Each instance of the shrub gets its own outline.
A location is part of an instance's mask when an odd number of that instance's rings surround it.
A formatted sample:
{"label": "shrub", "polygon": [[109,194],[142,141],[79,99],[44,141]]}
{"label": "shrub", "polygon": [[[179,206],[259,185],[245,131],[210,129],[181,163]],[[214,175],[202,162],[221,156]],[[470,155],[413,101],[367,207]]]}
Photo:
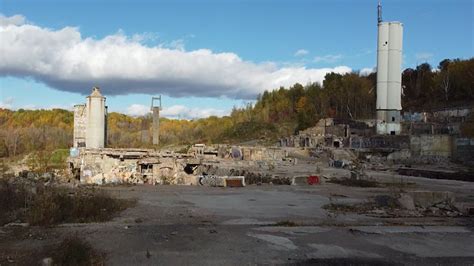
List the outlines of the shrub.
{"label": "shrub", "polygon": [[360,187],[379,187],[380,185],[377,181],[373,180],[362,179],[348,178],[344,178],[338,179],[336,178],[333,178],[327,182],[343,185],[345,186]]}
{"label": "shrub", "polygon": [[76,236],[72,236],[65,239],[61,242],[59,246],[55,248],[52,255],[53,263],[56,265],[105,265],[105,256],[95,251],[89,243],[83,240]]}
{"label": "shrub", "polygon": [[111,219],[118,213],[133,205],[136,201],[114,198],[100,190],[81,188],[71,190],[55,187],[45,187],[40,183],[34,185],[35,187],[31,189],[26,189],[25,185],[10,183],[5,180],[0,180],[0,225],[9,222],[17,220],[25,220],[33,225],[37,225],[48,226],[60,223],[72,223],[103,222]]}
{"label": "shrub", "polygon": [[32,205],[29,211],[28,220],[30,224],[47,226],[62,223],[72,223],[103,222],[112,219],[115,214],[128,208],[133,202],[129,200],[119,199],[113,198],[104,192],[95,190],[90,191],[84,190],[78,190],[70,193],[62,188],[51,189],[47,188],[42,190],[37,196]]}

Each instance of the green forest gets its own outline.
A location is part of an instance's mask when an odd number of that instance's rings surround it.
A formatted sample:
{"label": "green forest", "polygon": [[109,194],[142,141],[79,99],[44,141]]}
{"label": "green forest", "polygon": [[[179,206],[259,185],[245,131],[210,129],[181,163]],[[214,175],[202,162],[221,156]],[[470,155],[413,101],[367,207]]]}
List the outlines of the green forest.
{"label": "green forest", "polygon": [[[161,146],[180,145],[188,145],[194,143],[232,143],[258,139],[270,143],[279,137],[293,134],[298,131],[315,125],[318,120],[324,117],[332,117],[356,119],[369,119],[375,117],[376,81],[376,73],[363,77],[356,72],[342,75],[334,73],[327,74],[322,84],[314,83],[305,85],[295,84],[288,88],[280,87],[259,95],[255,103],[241,108],[234,108],[229,116],[219,117],[211,117],[189,121],[162,118],[160,127],[161,135]],[[436,68],[425,63],[413,68],[405,69],[402,74],[403,93],[402,98],[403,109],[407,111],[424,111],[455,106],[474,104],[474,58],[466,60],[457,59],[441,61]],[[66,149],[72,145],[73,125],[73,112],[61,109],[45,110],[16,110],[0,109],[0,157],[11,157],[35,151],[51,151],[57,149]],[[152,121],[150,116],[133,117],[117,113],[110,113],[108,117],[108,147],[152,147],[150,127]]]}

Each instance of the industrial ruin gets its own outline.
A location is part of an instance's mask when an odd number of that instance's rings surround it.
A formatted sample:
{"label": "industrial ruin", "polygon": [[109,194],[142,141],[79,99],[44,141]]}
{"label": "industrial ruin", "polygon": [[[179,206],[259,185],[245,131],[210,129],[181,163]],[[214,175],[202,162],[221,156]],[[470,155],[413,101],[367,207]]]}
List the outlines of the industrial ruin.
{"label": "industrial ruin", "polygon": [[[94,86],[85,103],[74,105],[73,137],[71,146],[71,111],[60,110],[42,119],[25,120],[24,132],[32,132],[32,152],[16,163],[17,157],[0,166],[6,174],[0,178],[0,265],[320,265],[473,265],[474,255],[474,104],[422,112],[402,110],[402,73],[403,23],[383,21],[379,1],[377,27],[377,72],[366,78],[356,73],[347,73],[355,80],[364,78],[364,94],[354,94],[332,108],[330,103],[344,97],[338,90],[350,90],[357,86],[342,79],[333,84],[301,88],[305,96],[298,96],[296,84],[282,97],[269,94],[270,102],[261,97],[248,113],[233,110],[230,117],[217,118],[213,117],[191,122],[162,120],[160,135],[161,94],[152,97],[148,116],[132,118],[121,114],[109,113],[104,89]],[[49,123],[63,112],[67,131],[47,131],[43,127],[31,128],[30,121],[43,120]],[[306,101],[309,97],[320,98],[307,106],[321,106],[317,113],[305,108],[290,115],[288,110],[300,109],[298,97]],[[50,152],[46,142],[35,145],[41,138],[58,143],[61,136],[61,147]],[[15,145],[27,138],[12,134],[11,140]],[[360,105],[358,95],[373,96],[377,95]],[[364,107],[364,116],[348,105]],[[262,102],[266,105],[261,109],[252,109]],[[329,73],[325,81],[339,74]],[[336,116],[345,110],[348,116]],[[20,117],[23,111],[11,111]],[[269,109],[281,105],[286,108]],[[123,86],[134,86],[130,81]]]}
{"label": "industrial ruin", "polygon": [[[321,119],[316,126],[301,131],[296,135],[288,136],[281,139],[273,147],[232,145],[213,145],[195,144],[186,154],[154,149],[116,149],[106,148],[107,138],[107,107],[98,87],[94,87],[85,105],[76,105],[74,111],[74,143],[70,153],[69,164],[71,174],[82,183],[92,184],[118,183],[149,184],[182,184],[191,185],[204,184],[203,180],[210,178],[225,180],[238,175],[241,187],[246,183],[272,182],[284,178],[290,184],[294,184],[297,177],[320,175],[321,166],[351,169],[362,162],[365,168],[373,168],[377,165],[392,165],[392,170],[399,173],[434,176],[444,176],[450,179],[463,178],[452,162],[456,162],[466,165],[474,163],[474,139],[459,137],[460,126],[467,116],[473,112],[472,107],[434,111],[430,113],[417,113],[403,112],[401,106],[401,73],[403,24],[399,22],[384,22],[381,17],[381,5],[378,9],[377,80],[376,118],[372,120],[353,120],[333,118]],[[152,97],[151,110],[153,115],[152,134],[152,144],[156,146],[159,142],[159,116],[161,108],[161,97]],[[415,165],[420,163],[425,164],[437,163],[438,168],[411,167],[407,170],[405,165]],[[226,182],[217,182],[224,187]]]}

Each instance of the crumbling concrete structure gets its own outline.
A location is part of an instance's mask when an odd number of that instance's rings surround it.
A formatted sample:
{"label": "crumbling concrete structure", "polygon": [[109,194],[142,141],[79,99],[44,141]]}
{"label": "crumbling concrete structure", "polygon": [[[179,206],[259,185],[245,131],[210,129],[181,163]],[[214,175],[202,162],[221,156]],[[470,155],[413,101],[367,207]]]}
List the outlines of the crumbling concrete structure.
{"label": "crumbling concrete structure", "polygon": [[74,132],[73,147],[77,148],[81,148],[85,147],[90,148],[104,148],[106,143],[107,135],[107,107],[105,104],[105,97],[100,93],[100,89],[97,87],[93,87],[92,92],[87,98],[87,104],[74,105]]}
{"label": "crumbling concrete structure", "polygon": [[159,152],[148,149],[81,149],[79,154],[69,157],[69,165],[72,174],[83,183],[88,183],[101,184],[110,183],[157,184],[196,184],[195,177],[187,174],[185,170],[188,158],[184,155],[171,153]]}
{"label": "crumbling concrete structure", "polygon": [[[161,106],[161,96],[157,97],[152,97],[151,108],[153,120],[152,129],[152,141],[153,145],[159,145],[160,133],[160,112],[162,107]],[[160,103],[157,105],[155,105],[154,102],[156,100]]]}

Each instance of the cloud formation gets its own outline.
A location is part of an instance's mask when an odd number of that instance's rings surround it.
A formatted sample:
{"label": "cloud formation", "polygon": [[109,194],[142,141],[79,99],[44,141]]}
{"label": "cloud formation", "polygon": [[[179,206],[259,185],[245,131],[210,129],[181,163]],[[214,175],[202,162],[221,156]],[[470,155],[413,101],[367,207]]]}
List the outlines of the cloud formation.
{"label": "cloud formation", "polygon": [[141,116],[145,115],[150,112],[150,107],[148,106],[143,105],[139,104],[133,104],[129,106],[128,106],[126,110],[126,114],[133,116]]}
{"label": "cloud formation", "polygon": [[432,59],[434,55],[432,53],[424,52],[423,53],[419,53],[415,54],[415,56],[416,60],[426,62]]}
{"label": "cloud formation", "polygon": [[329,54],[330,55],[321,56],[317,56],[314,58],[314,62],[317,63],[335,63],[339,61],[343,56],[340,54],[335,55]]}
{"label": "cloud formation", "polygon": [[294,55],[295,57],[304,56],[310,53],[309,52],[309,51],[304,49],[300,49],[298,50],[294,53]]}
{"label": "cloud formation", "polygon": [[376,72],[376,68],[363,68],[359,71],[359,75],[362,76],[367,76],[371,74],[371,73],[375,73]]}
{"label": "cloud formation", "polygon": [[130,37],[121,32],[99,39],[81,36],[79,29],[75,27],[66,27],[57,30],[41,27],[28,23],[24,16],[17,15],[10,17],[0,16],[0,76],[31,77],[59,90],[89,94],[91,86],[98,85],[105,95],[121,95],[137,93],[152,94],[165,94],[175,97],[193,96],[224,97],[239,99],[252,99],[261,92],[296,83],[322,82],[328,72],[346,73],[352,70],[346,66],[320,69],[290,66],[279,66],[274,62],[258,63],[244,60],[234,53],[216,53],[205,48],[187,52],[179,39],[170,46],[159,45],[155,46],[146,46],[142,41],[143,36],[137,35]]}
{"label": "cloud formation", "polygon": [[14,98],[12,97],[8,97],[6,98],[1,101],[0,102],[0,108],[8,109],[12,109],[13,107]]}
{"label": "cloud formation", "polygon": [[[172,119],[196,119],[203,118],[211,116],[220,116],[228,115],[229,111],[219,109],[211,108],[191,108],[181,105],[175,105],[171,106],[162,108],[164,109],[160,112],[160,116]],[[131,104],[127,109],[127,114],[134,116],[142,116],[150,113],[150,107],[145,105],[137,104]]]}

